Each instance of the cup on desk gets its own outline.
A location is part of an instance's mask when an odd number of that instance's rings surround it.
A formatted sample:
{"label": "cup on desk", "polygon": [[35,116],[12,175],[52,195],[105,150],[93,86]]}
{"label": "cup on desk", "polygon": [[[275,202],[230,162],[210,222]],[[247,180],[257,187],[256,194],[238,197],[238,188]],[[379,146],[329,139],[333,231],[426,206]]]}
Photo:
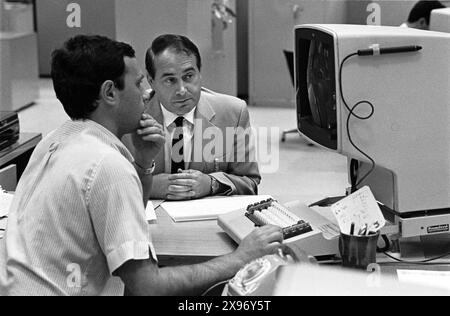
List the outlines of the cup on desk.
{"label": "cup on desk", "polygon": [[342,265],[345,267],[360,269],[367,269],[368,266],[373,263],[376,263],[376,255],[377,243],[380,233],[378,232],[374,234],[370,235],[349,235],[341,232],[339,242],[339,248],[342,260]]}

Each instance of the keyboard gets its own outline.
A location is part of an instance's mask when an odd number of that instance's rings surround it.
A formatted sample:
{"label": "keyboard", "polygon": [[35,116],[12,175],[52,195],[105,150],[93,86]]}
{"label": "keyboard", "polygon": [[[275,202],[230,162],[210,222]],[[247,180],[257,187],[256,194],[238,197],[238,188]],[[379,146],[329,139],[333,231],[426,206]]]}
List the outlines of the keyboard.
{"label": "keyboard", "polygon": [[283,228],[284,244],[298,248],[310,255],[318,257],[338,254],[338,238],[340,234],[338,226],[319,214],[313,209],[298,201],[289,203],[284,205],[273,199],[268,199],[254,204],[242,206],[244,208],[218,216],[218,225],[238,244],[257,227],[271,224]]}
{"label": "keyboard", "polygon": [[307,222],[301,219],[282,205],[273,199],[269,199],[248,206],[245,215],[249,219],[258,227],[271,224],[282,228],[284,240],[286,239],[312,231],[311,225]]}

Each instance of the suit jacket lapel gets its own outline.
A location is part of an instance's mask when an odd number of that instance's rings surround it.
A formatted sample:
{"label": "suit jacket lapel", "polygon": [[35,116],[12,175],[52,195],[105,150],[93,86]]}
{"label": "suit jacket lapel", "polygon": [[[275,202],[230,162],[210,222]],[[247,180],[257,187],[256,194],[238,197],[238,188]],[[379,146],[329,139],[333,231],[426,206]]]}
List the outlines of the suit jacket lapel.
{"label": "suit jacket lapel", "polygon": [[204,96],[203,91],[201,96],[194,115],[195,124],[194,125],[194,133],[191,160],[188,165],[189,169],[193,169],[198,170],[204,172],[206,165],[203,155],[203,150],[206,144],[212,140],[205,140],[203,136],[205,134],[205,130],[212,127],[215,127],[212,121],[215,117],[215,113],[210,103]]}

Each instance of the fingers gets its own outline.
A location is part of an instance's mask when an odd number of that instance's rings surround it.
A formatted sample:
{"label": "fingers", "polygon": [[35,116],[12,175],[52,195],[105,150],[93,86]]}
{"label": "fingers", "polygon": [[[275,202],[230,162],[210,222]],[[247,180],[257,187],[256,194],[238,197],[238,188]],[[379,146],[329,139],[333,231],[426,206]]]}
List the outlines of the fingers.
{"label": "fingers", "polygon": [[143,136],[141,137],[143,141],[149,142],[152,143],[164,144],[165,142],[165,137],[161,135],[146,135],[148,136]]}
{"label": "fingers", "polygon": [[283,240],[283,231],[281,227],[273,225],[266,225],[264,226],[263,226],[258,229],[258,233],[264,238],[270,242],[279,241],[277,242],[282,242]]}
{"label": "fingers", "polygon": [[137,129],[137,134],[139,135],[148,134],[153,133],[151,134],[156,134],[165,135],[164,129],[163,128],[160,124],[155,121],[152,124],[150,120],[146,120],[148,121],[141,121],[141,128]]}
{"label": "fingers", "polygon": [[157,134],[164,135],[164,131],[160,128],[156,126],[152,126],[150,127],[142,128],[137,130],[137,134],[139,135],[150,134]]}
{"label": "fingers", "polygon": [[140,122],[140,127],[135,133],[140,136],[143,141],[157,143],[161,144],[165,142],[165,133],[163,128],[161,124],[160,124],[149,115],[144,113]]}
{"label": "fingers", "polygon": [[176,185],[169,185],[168,189],[169,193],[183,193],[191,191],[191,187],[190,186]]}
{"label": "fingers", "polygon": [[173,181],[176,180],[185,179],[189,179],[193,180],[194,179],[193,175],[189,173],[186,173],[182,172],[184,173],[172,174],[169,176],[169,180]]}
{"label": "fingers", "polygon": [[166,196],[166,199],[169,200],[177,201],[188,200],[192,199],[196,197],[196,195],[195,191],[188,191],[188,192],[170,193]]}
{"label": "fingers", "polygon": [[170,180],[170,181],[172,185],[183,186],[189,187],[191,188],[197,185],[197,181],[196,181],[192,179],[176,179],[174,180]]}

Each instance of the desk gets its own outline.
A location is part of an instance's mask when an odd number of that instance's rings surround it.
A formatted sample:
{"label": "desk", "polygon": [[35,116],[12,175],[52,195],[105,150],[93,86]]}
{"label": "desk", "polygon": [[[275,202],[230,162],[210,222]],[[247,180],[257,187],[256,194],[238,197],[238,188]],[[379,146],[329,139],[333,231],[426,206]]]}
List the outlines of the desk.
{"label": "desk", "polygon": [[149,225],[153,241],[160,265],[166,266],[170,265],[191,264],[202,262],[224,254],[230,253],[236,249],[237,245],[217,224],[217,220],[175,223],[161,206],[156,209],[157,219],[157,223]]}
{"label": "desk", "polygon": [[[235,250],[238,245],[217,225],[217,221],[209,221],[187,222],[175,223],[161,206],[156,209],[158,221],[154,224],[150,224],[153,242],[160,264],[164,266],[198,263],[222,255],[229,253]],[[388,274],[396,274],[397,269],[433,270],[450,271],[450,259],[440,260],[435,264],[426,266],[422,265],[406,264],[398,263],[387,257],[383,254],[378,254],[377,260],[380,264],[382,272]],[[426,257],[422,253],[417,256],[406,260],[422,260]]]}
{"label": "desk", "polygon": [[19,179],[24,170],[33,151],[37,144],[41,141],[43,135],[36,133],[20,133],[19,140],[15,143],[1,151],[0,152],[0,169],[10,164],[17,164],[17,179]]}

